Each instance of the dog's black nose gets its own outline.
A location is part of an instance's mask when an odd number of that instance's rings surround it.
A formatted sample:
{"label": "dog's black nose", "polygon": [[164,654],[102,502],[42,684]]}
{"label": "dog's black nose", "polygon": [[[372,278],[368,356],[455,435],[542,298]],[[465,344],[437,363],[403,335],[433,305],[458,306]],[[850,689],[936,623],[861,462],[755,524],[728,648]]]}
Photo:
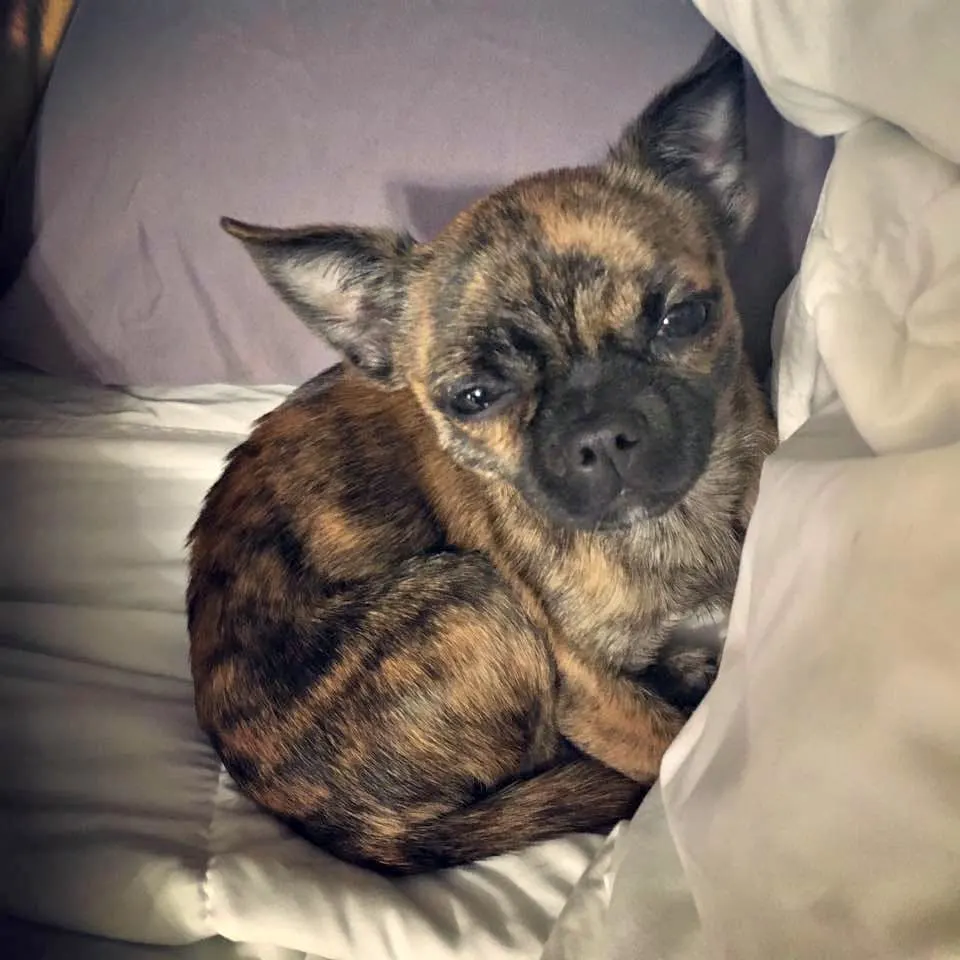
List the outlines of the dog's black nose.
{"label": "dog's black nose", "polygon": [[577,512],[586,515],[602,514],[623,491],[633,488],[642,447],[643,425],[639,420],[635,423],[628,417],[606,415],[579,422],[556,435],[544,450],[544,465],[549,476],[548,482],[566,498],[574,497],[578,505]]}
{"label": "dog's black nose", "polygon": [[640,436],[639,428],[626,422],[609,421],[573,430],[566,440],[566,462],[571,473],[591,478],[594,484],[605,487],[607,481],[619,487],[629,474]]}

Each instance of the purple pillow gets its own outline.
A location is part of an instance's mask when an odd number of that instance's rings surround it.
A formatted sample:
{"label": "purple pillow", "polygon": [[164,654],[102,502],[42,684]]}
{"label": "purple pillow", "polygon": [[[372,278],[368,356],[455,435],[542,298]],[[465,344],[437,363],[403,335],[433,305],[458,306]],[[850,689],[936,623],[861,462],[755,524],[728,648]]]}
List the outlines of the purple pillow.
{"label": "purple pillow", "polygon": [[[351,0],[317,3],[312,0],[167,0],[162,4],[80,0],[50,81],[34,137],[16,175],[3,240],[4,261],[18,272],[0,304],[0,354],[48,372],[116,384],[297,383],[336,360],[268,290],[240,247],[217,227],[221,214],[273,224],[338,221],[405,227],[425,239],[470,199],[518,176],[544,168],[595,161],[652,94],[691,65],[713,31],[691,4],[670,0],[525,0],[523,4],[502,0]],[[770,308],[794,269],[826,163],[823,145],[784,124],[755,87],[752,138],[759,138],[762,175],[777,207],[754,232],[754,250],[739,278],[745,314],[758,317],[755,348],[764,353]],[[790,154],[815,160],[798,166]]]}

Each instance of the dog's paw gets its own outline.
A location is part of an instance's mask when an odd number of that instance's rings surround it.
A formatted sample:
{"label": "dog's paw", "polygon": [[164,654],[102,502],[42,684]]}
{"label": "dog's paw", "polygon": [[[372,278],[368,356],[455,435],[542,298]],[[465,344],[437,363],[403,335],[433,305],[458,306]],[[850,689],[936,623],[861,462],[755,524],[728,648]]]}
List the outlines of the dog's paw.
{"label": "dog's paw", "polygon": [[720,654],[716,648],[704,646],[684,646],[664,653],[657,666],[658,686],[663,694],[672,704],[686,713],[692,713],[700,703],[715,681],[719,668]]}
{"label": "dog's paw", "polygon": [[694,689],[708,689],[715,679],[719,668],[719,652],[715,649],[708,647],[691,647],[678,650],[672,653],[665,664],[684,684]]}

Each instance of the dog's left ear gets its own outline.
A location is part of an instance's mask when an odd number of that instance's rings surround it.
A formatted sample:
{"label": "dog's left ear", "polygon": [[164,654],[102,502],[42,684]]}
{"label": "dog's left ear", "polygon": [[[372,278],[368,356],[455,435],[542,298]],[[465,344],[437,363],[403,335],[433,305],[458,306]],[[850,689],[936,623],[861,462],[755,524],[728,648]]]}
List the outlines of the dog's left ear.
{"label": "dog's left ear", "polygon": [[721,228],[735,239],[742,238],[753,219],[756,203],[755,193],[747,174],[745,107],[745,73],[742,57],[717,33],[692,69],[681,79],[661,92],[641,115],[624,130],[618,143],[611,149],[608,162],[645,167],[664,179],[696,194],[709,205]]}

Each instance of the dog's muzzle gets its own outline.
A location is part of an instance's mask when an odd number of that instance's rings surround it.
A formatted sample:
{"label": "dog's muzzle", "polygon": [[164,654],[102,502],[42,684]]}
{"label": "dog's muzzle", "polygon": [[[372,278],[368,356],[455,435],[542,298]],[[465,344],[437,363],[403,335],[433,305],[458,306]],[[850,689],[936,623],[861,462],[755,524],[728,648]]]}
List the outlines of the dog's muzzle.
{"label": "dog's muzzle", "polygon": [[532,473],[551,510],[570,525],[588,527],[618,523],[639,508],[650,517],[664,513],[683,498],[707,467],[713,441],[715,405],[710,387],[664,373],[651,375],[648,367],[622,360],[578,366],[559,390],[545,400],[534,427]]}

